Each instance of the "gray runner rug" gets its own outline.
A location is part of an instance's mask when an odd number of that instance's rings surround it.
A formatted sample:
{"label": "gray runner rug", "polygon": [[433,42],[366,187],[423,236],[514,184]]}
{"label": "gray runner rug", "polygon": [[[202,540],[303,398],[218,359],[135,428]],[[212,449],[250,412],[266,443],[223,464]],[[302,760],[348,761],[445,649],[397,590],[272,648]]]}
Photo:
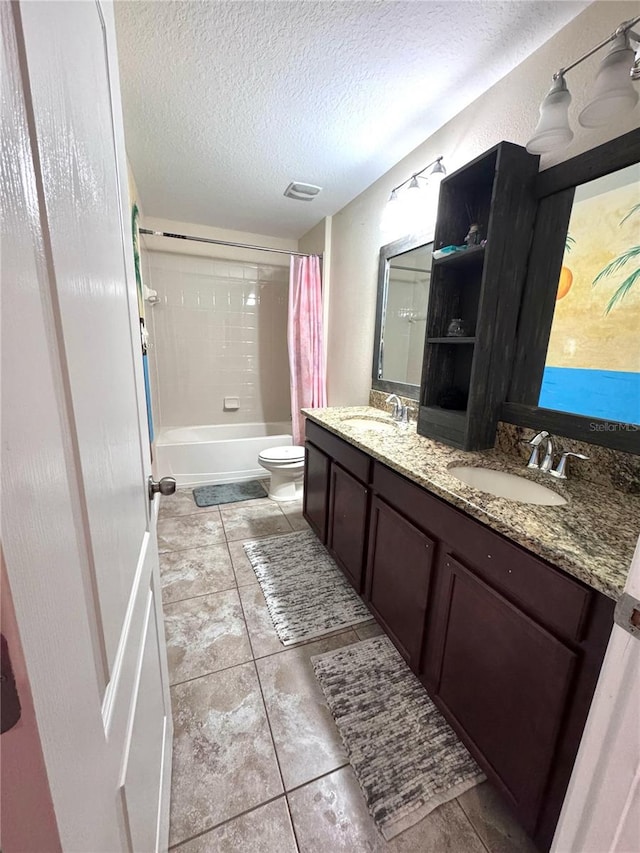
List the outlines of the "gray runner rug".
{"label": "gray runner rug", "polygon": [[455,798],[485,779],[484,775],[387,637],[377,637],[312,658],[314,671],[326,698],[373,819],[385,839],[389,840],[421,820],[438,806]]}
{"label": "gray runner rug", "polygon": [[321,636],[372,619],[370,613],[318,539],[310,530],[244,543],[244,549],[261,585],[274,626],[282,643],[286,645]]}

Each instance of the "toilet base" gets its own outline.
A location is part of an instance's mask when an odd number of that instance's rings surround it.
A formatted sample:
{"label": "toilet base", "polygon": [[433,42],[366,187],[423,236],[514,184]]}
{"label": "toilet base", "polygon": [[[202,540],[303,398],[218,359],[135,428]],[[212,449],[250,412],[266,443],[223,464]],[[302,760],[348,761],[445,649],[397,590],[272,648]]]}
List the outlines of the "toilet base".
{"label": "toilet base", "polygon": [[293,480],[290,473],[284,475],[272,471],[268,492],[268,497],[277,502],[287,502],[297,500],[302,496],[303,486],[303,476],[302,472]]}

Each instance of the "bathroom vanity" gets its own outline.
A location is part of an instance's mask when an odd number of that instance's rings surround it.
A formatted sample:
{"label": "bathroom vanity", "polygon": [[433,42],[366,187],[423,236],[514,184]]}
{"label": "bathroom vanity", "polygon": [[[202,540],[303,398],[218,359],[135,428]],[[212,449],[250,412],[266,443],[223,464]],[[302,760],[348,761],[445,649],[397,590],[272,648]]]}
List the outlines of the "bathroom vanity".
{"label": "bathroom vanity", "polygon": [[[307,410],[304,515],[436,704],[542,850],[550,846],[612,626],[615,600],[622,590],[640,520],[640,499],[619,493],[594,496],[594,488],[580,481],[549,482],[549,476],[521,469],[515,460],[496,451],[467,454],[397,426],[376,409],[342,409]],[[460,462],[516,472],[552,487],[568,500],[564,507],[533,506],[487,495],[454,479],[448,469]]]}

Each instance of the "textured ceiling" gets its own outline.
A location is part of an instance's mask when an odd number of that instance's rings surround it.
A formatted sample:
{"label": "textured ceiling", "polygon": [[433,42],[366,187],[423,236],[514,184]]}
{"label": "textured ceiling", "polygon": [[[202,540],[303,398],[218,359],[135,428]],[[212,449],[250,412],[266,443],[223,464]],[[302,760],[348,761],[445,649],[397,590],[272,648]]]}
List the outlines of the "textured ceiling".
{"label": "textured ceiling", "polygon": [[[587,6],[588,2],[481,2],[430,2],[426,0],[211,0],[183,2],[117,1],[115,5],[127,148],[146,215],[284,237],[299,237],[326,215],[332,215],[526,57]],[[282,196],[291,179],[322,186],[324,191],[312,202],[293,201]]]}

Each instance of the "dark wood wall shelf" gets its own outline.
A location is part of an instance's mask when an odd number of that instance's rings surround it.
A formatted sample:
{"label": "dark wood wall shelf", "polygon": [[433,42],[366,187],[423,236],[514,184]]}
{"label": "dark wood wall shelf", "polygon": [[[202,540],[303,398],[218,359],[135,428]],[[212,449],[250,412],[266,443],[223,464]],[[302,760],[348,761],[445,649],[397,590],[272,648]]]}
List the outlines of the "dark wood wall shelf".
{"label": "dark wood wall shelf", "polygon": [[466,337],[446,336],[444,337],[437,337],[427,338],[427,343],[462,344],[473,344],[477,341],[475,337]]}
{"label": "dark wood wall shelf", "polygon": [[[434,259],[431,279],[417,432],[466,450],[486,449],[493,446],[500,408],[505,398],[514,351],[517,321],[536,207],[534,188],[540,158],[528,154],[524,148],[508,142],[502,142],[445,179],[441,186],[434,247],[438,249],[450,245],[461,245],[472,222],[476,222],[486,243]],[[446,332],[453,318],[461,318],[467,335],[463,338],[448,338]]]}
{"label": "dark wood wall shelf", "polygon": [[458,267],[462,268],[474,265],[482,265],[485,251],[485,246],[474,246],[467,249],[442,256],[433,260],[433,266]]}

